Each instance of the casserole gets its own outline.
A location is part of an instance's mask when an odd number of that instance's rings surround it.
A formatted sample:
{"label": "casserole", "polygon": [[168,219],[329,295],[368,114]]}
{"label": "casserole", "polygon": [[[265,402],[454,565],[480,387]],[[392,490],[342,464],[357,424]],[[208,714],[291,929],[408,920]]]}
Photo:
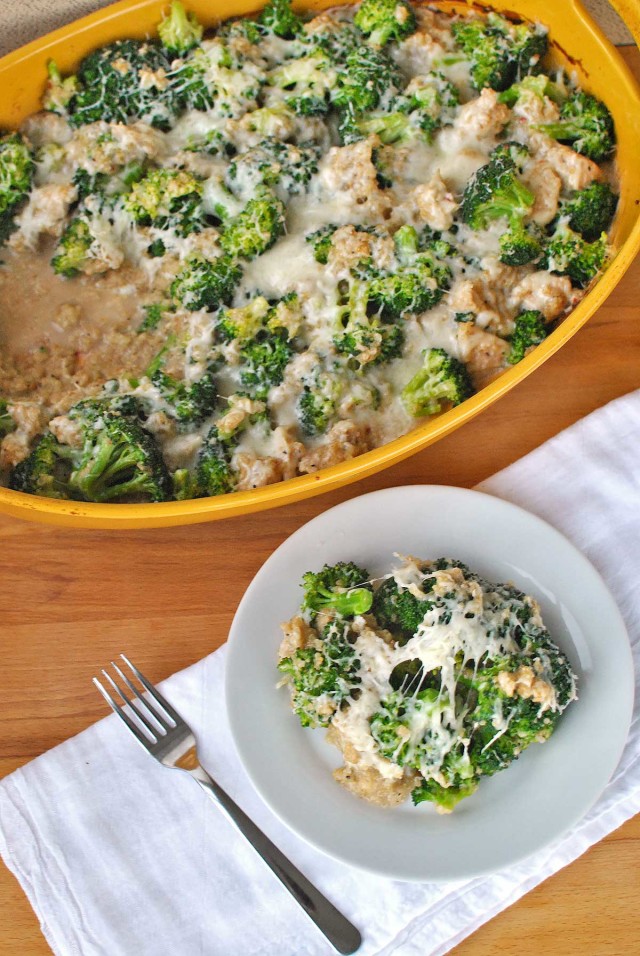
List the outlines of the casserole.
{"label": "casserole", "polygon": [[[465,403],[395,440],[358,457],[316,473],[273,485],[214,498],[135,505],[102,505],[36,498],[0,488],[0,510],[49,522],[97,527],[139,527],[196,522],[266,508],[331,489],[380,470],[447,434],[503,394],[558,349],[587,319],[616,284],[638,248],[639,230],[634,202],[638,189],[638,174],[631,168],[631,159],[635,154],[640,136],[640,102],[634,82],[612,48],[575,3],[571,4],[550,22],[544,2],[526,2],[519,12],[527,19],[540,20],[550,27],[554,61],[576,74],[581,86],[606,100],[616,121],[619,146],[618,161],[621,197],[619,211],[611,237],[616,257],[604,277],[560,326],[531,355]],[[125,1],[50,35],[5,58],[0,67],[6,92],[5,106],[0,103],[0,125],[13,128],[38,107],[48,58],[54,57],[63,73],[73,70],[89,51],[126,35],[141,38],[152,31],[163,10],[162,3]],[[208,27],[214,25],[202,2],[189,5]],[[245,5],[228,5],[221,9],[222,17],[251,12]],[[468,4],[445,3],[438,6],[447,11],[465,10]],[[568,49],[580,49],[584,59],[579,62],[564,52]],[[316,10],[331,4],[307,4],[307,9]]]}

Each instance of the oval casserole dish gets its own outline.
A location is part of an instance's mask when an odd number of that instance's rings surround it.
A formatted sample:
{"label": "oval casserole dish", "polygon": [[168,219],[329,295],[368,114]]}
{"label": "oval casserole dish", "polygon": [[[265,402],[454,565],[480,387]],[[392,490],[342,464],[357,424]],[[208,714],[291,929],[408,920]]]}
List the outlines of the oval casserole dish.
{"label": "oval casserole dish", "polygon": [[[640,91],[621,57],[576,0],[552,3],[547,0],[494,0],[489,9],[548,24],[551,38],[551,56],[556,64],[576,73],[582,87],[605,101],[615,120],[618,143],[617,159],[621,198],[611,235],[615,258],[601,279],[556,330],[527,357],[464,403],[387,444],[323,471],[252,490],[211,498],[144,504],[100,504],[42,498],[0,487],[0,512],[18,517],[66,526],[113,529],[153,527],[195,523],[266,509],[326,492],[374,473],[397,462],[453,431],[499,398],[551,356],[589,319],[618,283],[640,247]],[[29,115],[39,109],[45,82],[47,61],[53,57],[63,73],[74,71],[83,57],[96,48],[121,38],[151,36],[168,4],[162,0],[123,0],[39,39],[0,60],[0,128],[15,128]],[[253,0],[218,0],[214,18],[210,0],[184,0],[207,28],[228,17],[254,13],[256,8]],[[640,39],[640,8],[635,0],[611,0],[639,43]],[[453,0],[430,4],[443,10],[457,12],[486,9],[482,5]],[[340,0],[310,0],[296,5],[298,9],[312,12],[338,5]]]}

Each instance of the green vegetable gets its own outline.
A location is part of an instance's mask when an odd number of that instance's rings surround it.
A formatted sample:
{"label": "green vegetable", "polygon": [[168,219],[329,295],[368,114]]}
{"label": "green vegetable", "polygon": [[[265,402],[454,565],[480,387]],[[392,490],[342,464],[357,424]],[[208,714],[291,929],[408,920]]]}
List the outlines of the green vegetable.
{"label": "green vegetable", "polygon": [[181,56],[200,43],[203,33],[203,28],[193,13],[187,13],[182,3],[177,0],[173,0],[168,14],[164,16],[158,27],[158,33],[163,46],[171,56]]}
{"label": "green vegetable", "polygon": [[516,317],[514,330],[510,337],[511,349],[506,360],[511,364],[515,364],[522,360],[529,349],[541,343],[547,335],[546,322],[543,314],[535,310],[524,310]]}
{"label": "green vegetable", "polygon": [[260,255],[270,248],[284,231],[285,220],[283,204],[268,187],[260,186],[255,192],[254,196],[240,213],[225,223],[220,242],[225,252],[232,257],[250,260]]}
{"label": "green vegetable", "polygon": [[542,124],[536,127],[552,138],[571,145],[573,149],[597,163],[606,159],[614,152],[616,141],[613,120],[607,107],[597,98],[581,91],[576,91],[562,104],[559,120],[553,123]]}
{"label": "green vegetable", "polygon": [[170,287],[171,296],[175,302],[190,311],[206,310],[213,311],[223,304],[229,303],[242,276],[242,271],[235,261],[227,255],[223,255],[211,261],[198,254],[193,254],[186,261],[184,268],[177,274]]}
{"label": "green vegetable", "polygon": [[465,366],[442,349],[429,349],[425,351],[423,366],[402,390],[401,398],[409,414],[417,418],[437,414],[447,407],[452,407],[461,403],[474,393]]}
{"label": "green vegetable", "polygon": [[33,159],[27,143],[19,133],[10,133],[0,137],[0,244],[8,237],[15,227],[13,220],[21,205],[28,196],[31,189],[35,167]]}
{"label": "green vegetable", "polygon": [[506,90],[519,78],[538,71],[548,46],[546,30],[538,25],[512,22],[492,12],[485,18],[467,18],[453,23],[452,30],[456,42],[469,61],[473,85],[478,91],[487,86],[497,91]]}
{"label": "green vegetable", "polygon": [[[119,123],[141,120],[161,129],[168,129],[177,115],[178,105],[170,86],[165,86],[165,78],[169,68],[169,60],[164,50],[153,41],[119,40],[88,55],[81,63],[75,78],[77,89],[67,104],[70,124],[75,127],[100,121]],[[148,82],[150,76],[155,82]]]}
{"label": "green vegetable", "polygon": [[354,17],[354,22],[368,38],[370,44],[376,47],[382,47],[391,41],[399,41],[405,38],[415,31],[417,26],[416,16],[411,6],[403,0],[363,0]]}

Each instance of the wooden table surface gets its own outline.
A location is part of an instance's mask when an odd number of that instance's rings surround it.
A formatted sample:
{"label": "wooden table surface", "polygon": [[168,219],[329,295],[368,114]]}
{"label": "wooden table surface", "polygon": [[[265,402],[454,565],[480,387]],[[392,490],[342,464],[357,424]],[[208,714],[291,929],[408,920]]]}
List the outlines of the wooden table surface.
{"label": "wooden table surface", "polygon": [[[559,353],[491,408],[447,438],[389,470],[331,494],[261,514],[185,528],[131,532],[74,532],[0,517],[0,570],[3,594],[3,625],[0,635],[2,662],[2,719],[0,723],[0,777],[5,775],[104,716],[105,707],[90,683],[95,670],[124,649],[156,682],[203,657],[224,642],[237,604],[256,571],[284,538],[322,511],[357,494],[405,483],[439,483],[470,487],[517,459],[593,410],[640,385],[640,259],[597,314]],[[477,932],[455,950],[455,956],[573,956],[637,956],[640,952],[640,817],[636,817]],[[45,956],[49,951],[34,915],[13,876],[0,867],[0,956]],[[640,78],[640,53],[625,47],[623,54]]]}

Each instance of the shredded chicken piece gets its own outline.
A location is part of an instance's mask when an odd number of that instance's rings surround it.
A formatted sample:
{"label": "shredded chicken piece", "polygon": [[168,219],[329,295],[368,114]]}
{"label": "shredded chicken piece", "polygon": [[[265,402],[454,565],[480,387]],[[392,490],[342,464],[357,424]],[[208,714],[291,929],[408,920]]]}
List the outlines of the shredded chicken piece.
{"label": "shredded chicken piece", "polygon": [[453,125],[454,130],[458,132],[468,139],[481,139],[494,137],[501,133],[510,118],[510,109],[504,104],[499,102],[497,93],[489,88],[484,88],[479,97],[468,102],[461,107]]}
{"label": "shredded chicken piece", "polygon": [[541,97],[532,91],[522,90],[512,110],[516,122],[520,122],[528,126],[533,125],[556,122],[559,118],[560,112],[558,107],[552,100],[545,96]]}
{"label": "shredded chicken piece", "polygon": [[218,431],[221,435],[228,434],[233,434],[236,430],[242,426],[246,419],[252,415],[264,411],[266,405],[261,401],[256,401],[244,396],[231,396],[229,409],[217,422],[217,427]]}
{"label": "shredded chicken piece", "polygon": [[16,218],[18,229],[10,238],[10,245],[17,250],[31,249],[36,250],[41,236],[48,235],[57,237],[62,234],[70,206],[77,200],[77,189],[74,185],[48,184],[32,189],[28,203]]}
{"label": "shredded chicken piece", "polygon": [[12,468],[26,458],[30,450],[30,443],[26,435],[22,432],[18,431],[14,431],[5,436],[0,445],[0,469],[7,470]]}
{"label": "shredded chicken piece", "polygon": [[431,228],[438,231],[445,231],[451,227],[458,204],[454,196],[442,179],[437,171],[428,183],[420,185],[413,189],[408,200],[403,206],[403,215],[408,218],[413,218],[417,225],[427,225]]}
{"label": "shredded chicken piece", "polygon": [[163,134],[141,121],[128,125],[101,121],[83,126],[76,130],[66,148],[68,161],[74,166],[80,166],[91,172],[102,172],[112,176],[120,168],[128,163],[156,159],[164,153],[165,149]]}
{"label": "shredded chicken piece", "polygon": [[393,240],[388,236],[377,236],[371,233],[357,231],[353,225],[347,225],[339,228],[333,235],[327,263],[328,272],[336,276],[347,275],[355,264],[366,258],[372,258],[375,265],[382,269],[388,268],[392,265],[394,252]]}
{"label": "shredded chicken piece", "polygon": [[238,474],[236,485],[237,490],[248,490],[264,486],[281,481],[283,477],[283,470],[282,463],[279,459],[269,456],[261,457],[249,452],[238,452],[233,459],[233,464]]}
{"label": "shredded chicken piece", "polygon": [[490,332],[479,328],[471,322],[458,324],[457,335],[458,346],[462,360],[466,364],[474,385],[478,389],[483,387],[499,375],[505,366],[509,345],[505,340]]}
{"label": "shredded chicken piece", "polygon": [[568,146],[557,142],[540,132],[530,132],[530,144],[537,157],[547,161],[557,173],[565,187],[572,190],[582,189],[594,181],[602,178],[602,171],[596,163],[584,156],[576,152]]}
{"label": "shredded chicken piece", "polygon": [[344,420],[335,424],[327,434],[325,442],[302,456],[299,463],[299,472],[308,474],[355,457],[368,449],[367,434],[365,429],[348,420]]}
{"label": "shredded chicken piece", "polygon": [[298,472],[298,464],[305,450],[305,446],[295,438],[293,429],[280,426],[273,431],[272,445],[273,457],[280,460],[282,469],[282,479],[286,480],[295,476]]}
{"label": "shredded chicken piece", "polygon": [[510,296],[510,303],[517,311],[524,310],[536,310],[541,311],[547,321],[551,321],[563,313],[566,309],[575,305],[583,296],[583,291],[572,288],[570,279],[566,276],[556,276],[543,271],[533,273],[524,277],[512,290]]}
{"label": "shredded chicken piece", "polygon": [[558,208],[560,194],[562,186],[562,181],[550,163],[544,161],[534,163],[523,178],[524,183],[533,193],[535,197],[535,202],[529,213],[529,217],[532,221],[541,225],[546,225],[552,221],[556,215]]}
{"label": "shredded chicken piece", "polygon": [[49,421],[48,428],[60,443],[75,448],[81,448],[83,441],[83,433],[82,428],[79,423],[71,419],[65,415],[59,415]]}
{"label": "shredded chicken piece", "polygon": [[32,144],[36,148],[54,143],[60,145],[66,144],[72,137],[73,131],[64,117],[49,111],[41,111],[26,118],[21,129]]}
{"label": "shredded chicken piece", "polygon": [[380,147],[379,136],[374,135],[350,145],[330,148],[326,161],[320,174],[321,181],[332,198],[338,193],[352,214],[361,222],[379,223],[381,219],[387,220],[391,217],[395,203],[392,190],[381,190],[378,184],[377,171],[372,158],[373,150]]}

